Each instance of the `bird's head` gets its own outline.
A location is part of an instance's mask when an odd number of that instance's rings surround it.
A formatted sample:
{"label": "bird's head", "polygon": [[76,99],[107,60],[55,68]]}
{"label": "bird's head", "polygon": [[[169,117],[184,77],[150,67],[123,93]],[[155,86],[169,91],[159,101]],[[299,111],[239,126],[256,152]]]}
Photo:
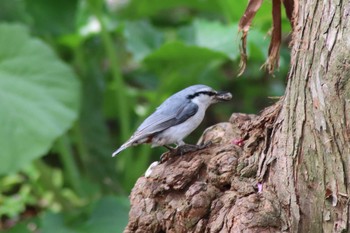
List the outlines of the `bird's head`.
{"label": "bird's head", "polygon": [[210,87],[203,85],[195,85],[190,88],[188,92],[187,98],[198,105],[202,105],[207,107],[212,104],[214,103],[231,100],[233,98],[232,97],[231,93],[222,91],[217,91],[213,89]]}

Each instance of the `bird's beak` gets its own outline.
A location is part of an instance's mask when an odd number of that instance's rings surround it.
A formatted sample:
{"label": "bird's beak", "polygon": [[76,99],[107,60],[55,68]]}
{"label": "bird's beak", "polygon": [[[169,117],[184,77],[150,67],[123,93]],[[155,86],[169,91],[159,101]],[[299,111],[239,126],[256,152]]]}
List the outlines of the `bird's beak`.
{"label": "bird's beak", "polygon": [[228,92],[220,91],[215,95],[215,99],[218,101],[228,101],[232,99],[232,94]]}

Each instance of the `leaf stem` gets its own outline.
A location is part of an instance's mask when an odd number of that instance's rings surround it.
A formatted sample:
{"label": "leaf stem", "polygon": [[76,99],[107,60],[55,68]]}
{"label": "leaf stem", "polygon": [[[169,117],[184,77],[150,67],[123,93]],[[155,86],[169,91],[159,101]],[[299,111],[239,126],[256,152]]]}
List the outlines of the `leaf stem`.
{"label": "leaf stem", "polygon": [[130,130],[130,113],[127,99],[125,83],[124,83],[119,64],[118,59],[116,55],[116,49],[113,43],[112,38],[108,31],[105,23],[103,19],[101,9],[102,11],[102,6],[97,7],[96,5],[94,6],[90,6],[100,24],[101,28],[100,34],[102,38],[103,42],[107,55],[110,62],[112,75],[116,90],[116,100],[118,107],[118,114],[120,121],[121,132],[122,140],[126,140],[129,136]]}
{"label": "leaf stem", "polygon": [[80,177],[79,170],[74,160],[74,158],[72,150],[70,146],[70,143],[69,138],[67,135],[63,135],[62,137],[58,139],[57,144],[59,152],[60,160],[62,161],[65,173],[68,179],[68,181],[72,187],[78,195],[83,195],[84,193],[81,186],[80,181],[81,181]]}

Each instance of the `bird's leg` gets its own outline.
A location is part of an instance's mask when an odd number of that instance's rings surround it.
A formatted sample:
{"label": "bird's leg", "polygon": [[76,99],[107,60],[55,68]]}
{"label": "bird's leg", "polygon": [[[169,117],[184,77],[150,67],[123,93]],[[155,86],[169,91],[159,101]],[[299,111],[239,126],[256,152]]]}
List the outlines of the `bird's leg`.
{"label": "bird's leg", "polygon": [[197,145],[187,144],[183,144],[185,145],[178,146],[176,149],[180,151],[181,155],[189,152],[193,152],[198,150],[199,148],[199,146]]}
{"label": "bird's leg", "polygon": [[212,144],[211,141],[207,142],[203,144],[198,145],[186,144],[182,141],[181,142],[183,143],[178,143],[178,147],[174,150],[176,150],[176,154],[180,154],[181,155],[191,152],[193,152],[204,149],[211,145]]}
{"label": "bird's leg", "polygon": [[177,144],[178,146],[176,148],[177,152],[176,153],[177,155],[181,154],[179,155],[187,154],[185,153],[196,151],[198,149],[196,145],[187,144],[182,140],[178,141]]}
{"label": "bird's leg", "polygon": [[175,150],[177,149],[170,146],[166,145],[162,145],[170,151],[170,152]]}
{"label": "bird's leg", "polygon": [[186,154],[184,153],[192,152],[204,149],[210,146],[212,144],[210,141],[203,144],[197,145],[188,144],[185,144],[175,149],[180,150],[181,154]]}
{"label": "bird's leg", "polygon": [[166,157],[173,156],[177,156],[185,154],[189,152],[192,152],[198,150],[198,145],[185,144],[183,141],[181,141],[177,143],[177,147],[173,148],[173,147],[166,145],[162,145],[169,150],[169,153],[163,154],[161,157],[162,162]]}
{"label": "bird's leg", "polygon": [[210,146],[211,144],[212,146],[212,142],[211,141],[207,141],[209,142],[202,143],[198,145],[186,144],[183,142],[181,145],[180,143],[177,149],[180,149],[185,151],[185,153],[190,152],[191,152],[204,149]]}
{"label": "bird's leg", "polygon": [[169,157],[176,154],[177,152],[177,148],[172,147],[167,145],[162,145],[169,150],[168,153],[163,153],[160,158],[160,161],[163,162],[169,159]]}

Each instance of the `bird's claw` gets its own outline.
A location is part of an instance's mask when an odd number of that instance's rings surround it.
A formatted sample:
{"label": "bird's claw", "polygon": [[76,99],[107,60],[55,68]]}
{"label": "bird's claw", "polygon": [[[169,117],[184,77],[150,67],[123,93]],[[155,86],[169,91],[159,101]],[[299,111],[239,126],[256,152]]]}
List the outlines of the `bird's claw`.
{"label": "bird's claw", "polygon": [[196,151],[205,149],[211,145],[212,145],[212,142],[210,141],[206,142],[199,145],[185,144],[174,149],[179,151],[177,153],[181,152],[180,153],[180,155],[182,155],[190,152],[194,152]]}
{"label": "bird's claw", "polygon": [[199,146],[199,150],[205,149],[206,148],[212,145],[214,143],[212,141],[208,141],[199,145],[197,146]]}
{"label": "bird's claw", "polygon": [[213,142],[209,141],[208,142],[198,145],[186,144],[176,147],[177,148],[167,147],[169,150],[169,152],[168,153],[164,153],[160,158],[162,162],[166,160],[168,160],[168,158],[175,156],[181,156],[187,153],[205,149],[206,148],[213,144],[211,143]]}
{"label": "bird's claw", "polygon": [[176,148],[175,155],[183,155],[187,153],[196,151],[200,148],[199,147],[198,145],[185,144],[181,146],[179,146]]}

